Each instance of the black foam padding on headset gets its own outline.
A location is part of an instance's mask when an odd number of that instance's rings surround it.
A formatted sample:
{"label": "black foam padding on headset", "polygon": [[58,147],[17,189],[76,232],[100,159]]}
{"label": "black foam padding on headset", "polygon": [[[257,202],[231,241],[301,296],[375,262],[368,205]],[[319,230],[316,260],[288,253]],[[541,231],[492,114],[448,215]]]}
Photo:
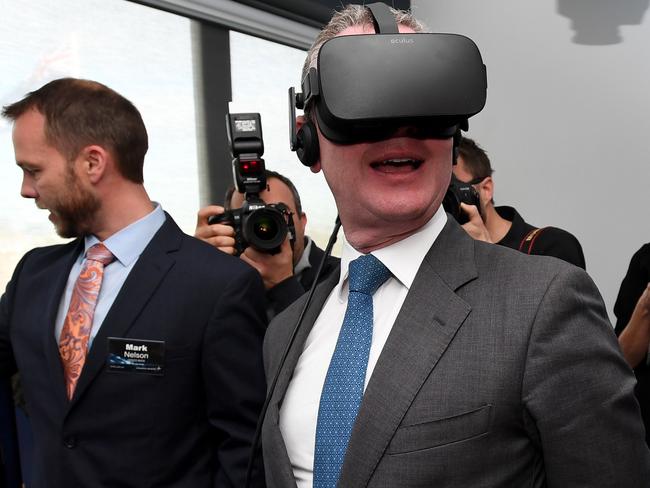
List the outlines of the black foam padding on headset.
{"label": "black foam padding on headset", "polygon": [[305,166],[312,167],[319,159],[320,155],[320,151],[317,131],[315,125],[310,121],[306,121],[297,132],[297,137],[298,147],[296,151],[299,159]]}
{"label": "black foam padding on headset", "polygon": [[[457,162],[459,153],[459,147],[462,137],[461,127],[459,127],[454,134],[453,139],[452,160],[452,164],[456,166]],[[465,128],[462,130],[468,130],[468,124],[465,119],[464,126]]]}

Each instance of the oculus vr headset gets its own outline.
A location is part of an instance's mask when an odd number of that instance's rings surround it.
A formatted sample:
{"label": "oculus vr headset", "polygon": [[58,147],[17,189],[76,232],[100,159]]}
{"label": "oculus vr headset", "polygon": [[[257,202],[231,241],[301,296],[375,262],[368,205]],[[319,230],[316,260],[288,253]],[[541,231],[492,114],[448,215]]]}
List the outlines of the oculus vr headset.
{"label": "oculus vr headset", "polygon": [[352,144],[386,139],[402,127],[413,128],[413,137],[428,138],[454,138],[459,141],[460,130],[468,130],[468,118],[483,110],[486,100],[487,86],[486,69],[477,46],[472,40],[462,35],[437,33],[399,33],[393,15],[384,3],[365,5],[372,13],[376,34],[341,36],[326,41],[319,51],[316,68],[312,67],[302,81],[302,93],[296,93],[294,88],[289,88],[291,148],[305,165],[311,166],[320,158],[316,126],[309,120],[296,132],[295,109],[303,109],[308,105],[324,137],[337,144]]}

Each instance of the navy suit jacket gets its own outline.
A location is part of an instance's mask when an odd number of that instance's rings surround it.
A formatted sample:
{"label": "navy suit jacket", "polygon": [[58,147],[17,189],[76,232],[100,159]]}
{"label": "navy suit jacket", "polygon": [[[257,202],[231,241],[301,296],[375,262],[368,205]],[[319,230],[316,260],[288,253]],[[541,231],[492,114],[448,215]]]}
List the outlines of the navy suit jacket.
{"label": "navy suit jacket", "polygon": [[[150,242],[131,271],[92,344],[72,400],[67,400],[54,326],[57,310],[70,270],[84,243],[81,239],[69,243],[32,250],[20,261],[0,303],[0,376],[20,371],[34,435],[34,487],[218,487],[242,486],[251,442],[265,390],[261,358],[261,344],[264,332],[263,285],[258,273],[246,264],[186,235],[168,218]],[[106,368],[108,337],[165,341],[164,375],[159,376],[128,372],[111,372]],[[255,485],[262,483],[263,474],[258,469]]]}

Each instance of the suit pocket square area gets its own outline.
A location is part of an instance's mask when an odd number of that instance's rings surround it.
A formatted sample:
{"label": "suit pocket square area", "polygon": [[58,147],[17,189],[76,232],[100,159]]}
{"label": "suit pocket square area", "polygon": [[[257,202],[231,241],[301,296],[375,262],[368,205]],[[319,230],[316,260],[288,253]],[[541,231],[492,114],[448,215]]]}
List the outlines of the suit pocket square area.
{"label": "suit pocket square area", "polygon": [[398,428],[387,449],[387,455],[403,454],[442,446],[478,437],[490,431],[492,405],[486,404],[476,409],[420,423],[405,425]]}

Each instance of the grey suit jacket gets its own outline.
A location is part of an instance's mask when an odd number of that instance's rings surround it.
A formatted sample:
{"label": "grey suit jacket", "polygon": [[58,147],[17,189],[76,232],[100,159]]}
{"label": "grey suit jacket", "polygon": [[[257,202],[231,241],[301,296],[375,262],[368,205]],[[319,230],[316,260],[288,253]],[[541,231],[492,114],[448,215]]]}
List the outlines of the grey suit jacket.
{"label": "grey suit jacket", "polygon": [[[424,259],[376,365],[362,401],[341,472],[339,487],[618,487],[647,487],[650,483],[650,453],[645,445],[638,405],[633,395],[634,378],[622,356],[598,291],[585,271],[554,258],[529,256],[502,247],[472,240],[451,218]],[[338,278],[336,273],[319,287],[282,369],[263,426],[263,445],[268,488],[296,487],[279,424],[279,411],[293,371],[315,319]],[[267,332],[264,349],[267,380],[273,376],[303,304],[304,297],[273,320]]]}

